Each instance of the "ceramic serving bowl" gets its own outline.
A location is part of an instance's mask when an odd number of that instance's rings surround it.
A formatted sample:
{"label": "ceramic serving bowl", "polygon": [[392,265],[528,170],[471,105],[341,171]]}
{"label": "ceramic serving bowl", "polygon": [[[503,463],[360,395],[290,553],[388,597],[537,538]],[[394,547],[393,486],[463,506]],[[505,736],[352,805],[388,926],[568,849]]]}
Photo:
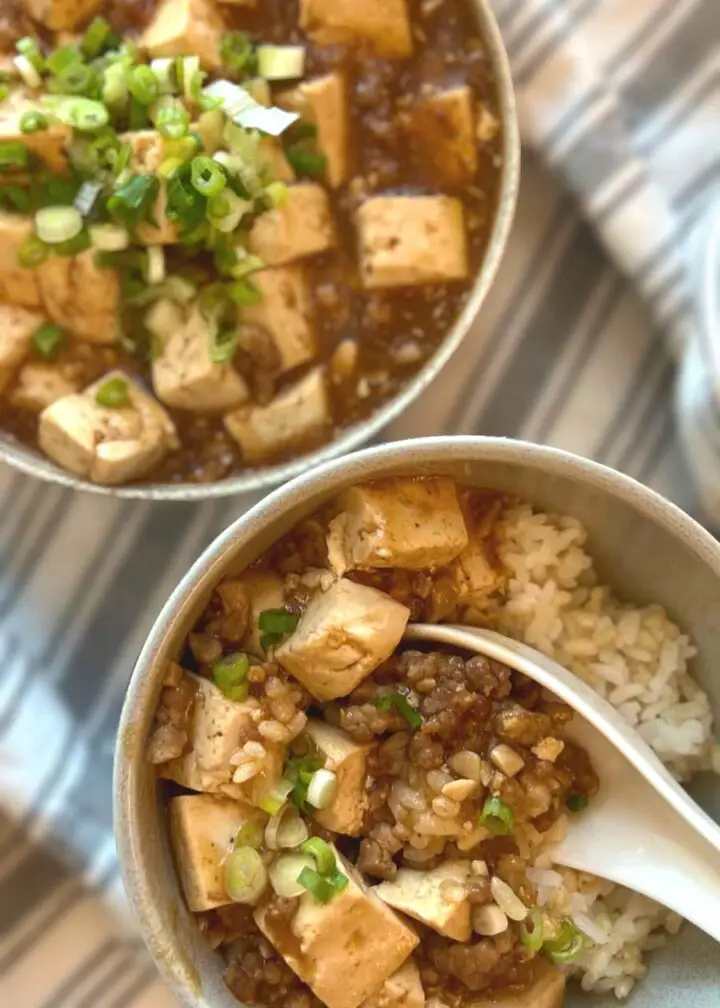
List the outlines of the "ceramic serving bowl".
{"label": "ceramic serving bowl", "polygon": [[107,496],[136,499],[193,501],[250,492],[281,484],[314,466],[347,453],[372,440],[410,405],[434,379],[453,354],[469,331],[490,289],[506,245],[514,214],[520,171],[520,146],[513,88],[508,61],[498,26],[491,9],[490,0],[467,0],[475,13],[479,32],[486,45],[489,64],[493,69],[503,130],[502,166],[494,221],[485,255],[463,310],[434,354],[399,394],[391,399],[370,416],[342,430],[334,440],[315,451],[286,462],[254,468],[214,483],[146,483],[123,486],[100,486],[62,469],[36,451],[18,443],[0,430],[0,460],[32,476],[70,488]]}
{"label": "ceramic serving bowl", "polygon": [[[151,766],[145,761],[144,752],[167,661],[180,655],[185,638],[220,579],[245,568],[297,522],[344,487],[365,480],[399,474],[451,476],[462,483],[514,493],[546,510],[572,514],[585,524],[602,579],[629,601],[661,603],[693,638],[699,650],[694,669],[720,715],[720,619],[720,544],[676,507],[628,477],[587,460],[552,449],[507,440],[469,437],[441,437],[406,441],[375,448],[323,465],[273,493],[224,532],[193,566],[165,606],[137,663],[123,710],[116,757],[115,800],[117,848],[129,898],[150,951],[181,1002],[189,1008],[239,1008],[222,983],[220,958],[207,948],[183,902],[168,846],[165,817]],[[633,996],[633,1008],[677,1008],[689,999],[695,1008],[718,1008],[718,946],[687,925],[678,937],[654,955],[649,976]],[[720,816],[720,789],[716,779],[695,781],[692,792],[711,813]],[[573,1008],[611,1008],[615,999],[571,993],[567,1004]]]}

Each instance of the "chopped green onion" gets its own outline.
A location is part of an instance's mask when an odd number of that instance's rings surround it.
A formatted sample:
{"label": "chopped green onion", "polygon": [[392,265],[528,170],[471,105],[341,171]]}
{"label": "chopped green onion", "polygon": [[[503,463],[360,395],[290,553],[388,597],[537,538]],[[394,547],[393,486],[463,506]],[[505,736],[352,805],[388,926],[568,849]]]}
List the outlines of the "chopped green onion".
{"label": "chopped green onion", "polygon": [[292,131],[292,138],[293,142],[317,137],[318,133],[318,128],[317,123],[309,120],[305,120],[296,124]]}
{"label": "chopped green onion", "polygon": [[31,205],[31,194],[18,185],[10,184],[0,186],[0,206],[11,211],[24,214],[29,212]]}
{"label": "chopped green onion", "polygon": [[106,381],[96,390],[96,402],[100,405],[107,408],[120,408],[129,404],[129,392],[128,383],[124,378],[116,377]]}
{"label": "chopped green onion", "polygon": [[219,100],[226,114],[236,126],[242,126],[245,137],[248,130],[258,130],[269,135],[278,136],[300,119],[298,114],[274,107],[267,108],[256,101],[245,89],[225,80],[217,80],[208,86],[203,93]]}
{"label": "chopped green onion", "polygon": [[125,228],[111,224],[98,224],[90,227],[89,229],[92,245],[101,252],[108,252],[121,251],[128,248],[130,241],[130,236]]}
{"label": "chopped green onion", "polygon": [[269,609],[260,613],[258,619],[258,628],[264,632],[271,633],[290,634],[296,629],[299,622],[299,616],[284,609]]}
{"label": "chopped green onion", "polygon": [[26,85],[31,88],[40,88],[43,82],[39,73],[30,60],[23,55],[18,55],[13,59],[13,63]]}
{"label": "chopped green onion", "polygon": [[241,257],[236,257],[236,262],[231,271],[231,275],[237,279],[241,279],[251,273],[255,272],[264,268],[266,264],[261,258],[255,255],[247,254]]}
{"label": "chopped green onion", "polygon": [[256,822],[247,822],[242,825],[235,838],[234,845],[235,848],[248,847],[258,850],[262,845],[263,839],[263,830],[260,824]]}
{"label": "chopped green onion", "polygon": [[228,292],[231,298],[234,302],[242,307],[248,307],[258,304],[262,299],[262,295],[259,289],[252,281],[247,278],[243,278],[235,281],[228,286]]}
{"label": "chopped green onion", "polygon": [[35,227],[38,238],[47,244],[54,245],[68,241],[76,237],[82,230],[84,225],[82,216],[74,207],[60,206],[50,206],[38,210],[35,216]]}
{"label": "chopped green onion", "polygon": [[0,102],[4,101],[9,97],[10,91],[10,85],[4,82],[0,82]]}
{"label": "chopped green onion", "polygon": [[337,778],[334,772],[321,768],[314,773],[307,786],[307,802],[314,808],[320,810],[327,808],[333,801],[337,793]]}
{"label": "chopped green onion", "polygon": [[256,51],[257,61],[257,70],[260,77],[269,80],[284,80],[300,78],[304,75],[305,61],[305,46],[293,45],[280,46],[267,44],[258,46]]}
{"label": "chopped green onion", "polygon": [[326,905],[337,895],[338,891],[332,881],[323,877],[316,870],[304,867],[298,876],[298,882],[320,902]]}
{"label": "chopped green onion", "polygon": [[131,229],[151,214],[159,188],[159,180],[149,175],[134,175],[107,200],[108,213],[118,222]]}
{"label": "chopped green onion", "polygon": [[81,49],[84,55],[89,59],[93,59],[100,55],[107,46],[107,42],[111,40],[111,27],[109,23],[105,18],[98,16],[91,21],[86,30],[81,41]]}
{"label": "chopped green onion", "polygon": [[258,803],[260,808],[270,815],[274,815],[278,813],[295,787],[293,782],[284,777],[265,793]]}
{"label": "chopped green onion", "polygon": [[23,168],[28,166],[28,151],[24,144],[18,141],[8,141],[4,142],[0,142],[0,170],[11,168]]}
{"label": "chopped green onion", "polygon": [[65,330],[59,326],[47,323],[39,326],[33,334],[33,345],[36,352],[43,358],[51,358],[58,347],[63,341],[66,335]]}
{"label": "chopped green onion", "polygon": [[237,351],[239,339],[237,332],[230,330],[219,330],[215,336],[210,351],[211,360],[215,363],[225,363],[233,359]]}
{"label": "chopped green onion", "polygon": [[146,128],[150,125],[150,121],[148,113],[148,106],[143,103],[138,101],[135,97],[131,97],[128,119],[128,126],[131,132],[141,130]]}
{"label": "chopped green onion", "polygon": [[226,177],[222,170],[211,158],[203,155],[194,157],[191,163],[191,179],[193,187],[202,195],[206,197],[212,197],[222,192],[226,185]]}
{"label": "chopped green onion", "polygon": [[55,79],[57,88],[60,93],[68,95],[88,95],[94,85],[95,77],[92,68],[80,62],[75,61],[68,64],[56,75]]}
{"label": "chopped green onion", "polygon": [[82,183],[74,200],[74,207],[84,218],[90,214],[103,187],[100,182],[86,181]]}
{"label": "chopped green onion", "polygon": [[47,69],[54,75],[59,75],[69,66],[83,62],[80,51],[75,46],[62,46],[54,51],[47,59]]}
{"label": "chopped green onion", "polygon": [[158,108],[154,114],[153,120],[158,130],[164,138],[171,140],[179,140],[187,134],[190,121],[190,114],[180,101],[172,100]]}
{"label": "chopped green onion", "polygon": [[166,216],[187,226],[197,226],[205,216],[206,208],[206,200],[193,187],[190,178],[190,165],[184,165],[175,172],[168,184],[166,198]]}
{"label": "chopped green onion", "polygon": [[48,129],[48,121],[44,114],[38,110],[28,110],[21,115],[20,122],[20,129],[23,134],[31,134]]}
{"label": "chopped green onion", "polygon": [[42,73],[45,69],[46,63],[36,40],[30,37],[26,37],[19,40],[16,44],[16,50],[19,55],[25,58],[38,73]]}
{"label": "chopped green onion", "polygon": [[102,95],[102,101],[109,105],[116,106],[121,104],[126,101],[128,94],[128,80],[126,67],[119,63],[112,63],[105,67],[103,72]]}
{"label": "chopped green onion", "polygon": [[255,70],[256,63],[254,47],[248,35],[239,31],[234,31],[226,34],[223,38],[221,44],[221,57],[223,65],[238,74],[251,75]]}
{"label": "chopped green onion", "polygon": [[175,62],[174,58],[158,58],[151,61],[150,67],[158,82],[160,94],[165,95],[172,94],[175,89],[175,76],[174,72]]}
{"label": "chopped green onion", "polygon": [[233,850],[227,855],[224,865],[225,890],[234,903],[249,904],[255,904],[263,893],[268,884],[268,874],[260,854],[253,847],[245,846]]}
{"label": "chopped green onion", "polygon": [[286,204],[289,198],[289,191],[287,185],[280,181],[274,181],[267,186],[265,190],[265,195],[267,200],[272,208],[278,208]]}
{"label": "chopped green onion", "polygon": [[286,803],[277,813],[273,815],[266,826],[264,838],[266,846],[270,850],[299,847],[308,837],[308,829],[295,807]]}
{"label": "chopped green onion", "polygon": [[176,61],[176,71],[178,80],[178,84],[182,91],[184,98],[188,101],[194,101],[196,96],[199,95],[200,88],[205,75],[200,72],[200,61],[198,56],[187,56],[185,57],[178,57]]}
{"label": "chopped green onion", "polygon": [[527,917],[520,925],[520,938],[523,945],[532,952],[538,951],[543,946],[543,934],[544,928],[542,914],[538,908],[530,909]]}
{"label": "chopped green onion", "polygon": [[277,895],[286,899],[291,899],[303,895],[306,890],[304,885],[299,882],[299,876],[304,869],[313,870],[313,860],[308,856],[300,854],[286,854],[276,859],[269,869],[270,884]]}
{"label": "chopped green onion", "polygon": [[404,719],[412,730],[417,730],[422,724],[422,717],[416,708],[411,705],[405,696],[398,692],[394,692],[378,699],[375,704],[380,711],[387,713],[394,708]]}
{"label": "chopped green onion", "polygon": [[571,795],[566,800],[565,804],[569,811],[573,813],[578,813],[584,810],[589,805],[589,799],[583,795]]}
{"label": "chopped green onion", "polygon": [[46,260],[50,251],[47,245],[34,235],[30,235],[20,246],[17,255],[17,260],[20,265],[25,268],[36,268]]}
{"label": "chopped green onion", "polygon": [[150,67],[146,65],[141,65],[133,68],[130,73],[128,80],[129,89],[136,101],[143,105],[149,105],[158,98],[160,86],[157,78]]}
{"label": "chopped green onion", "polygon": [[293,143],[285,146],[285,155],[288,161],[297,174],[314,177],[324,175],[328,161],[323,154],[300,143]]}
{"label": "chopped green onion", "polygon": [[336,871],[337,865],[335,853],[328,843],[319,837],[315,836],[306,840],[301,846],[301,852],[310,856],[314,859],[317,871],[322,876],[330,876]]}
{"label": "chopped green onion", "polygon": [[585,944],[585,939],[583,935],[567,918],[563,923],[557,937],[544,941],[543,949],[554,964],[566,964],[572,962],[578,958],[582,952]]}
{"label": "chopped green onion", "polygon": [[102,103],[85,97],[65,98],[52,106],[52,112],[62,122],[81,132],[95,132],[107,125],[109,118],[108,110]]}
{"label": "chopped green onion", "polygon": [[512,828],[514,820],[514,813],[499,797],[489,797],[485,802],[479,818],[479,825],[488,829],[496,836],[508,835]]}
{"label": "chopped green onion", "polygon": [[91,247],[91,241],[89,233],[84,227],[77,235],[70,239],[52,246],[52,251],[56,256],[67,257],[73,257],[78,255]]}
{"label": "chopped green onion", "polygon": [[341,870],[337,870],[331,875],[330,880],[336,892],[336,893],[340,893],[349,885],[349,879]]}
{"label": "chopped green onion", "polygon": [[282,634],[265,634],[260,637],[260,644],[263,651],[267,652],[269,648],[280,642],[282,638]]}
{"label": "chopped green onion", "polygon": [[214,682],[226,698],[235,701],[243,701],[247,699],[249,688],[248,684],[249,660],[248,655],[242,652],[237,652],[224,657],[213,665],[212,670]]}

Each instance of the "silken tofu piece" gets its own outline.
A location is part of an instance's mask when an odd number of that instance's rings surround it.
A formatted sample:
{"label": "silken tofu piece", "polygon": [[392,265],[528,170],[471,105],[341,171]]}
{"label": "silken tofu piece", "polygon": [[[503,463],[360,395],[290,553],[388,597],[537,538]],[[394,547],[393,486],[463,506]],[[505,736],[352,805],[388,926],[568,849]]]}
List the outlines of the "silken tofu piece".
{"label": "silken tofu piece", "polygon": [[309,719],[304,730],[324,762],[325,769],[332,771],[337,777],[337,793],[330,805],[313,813],[315,820],[323,827],[334,832],[352,836],[360,835],[369,801],[365,787],[367,756],[372,747],[358,743],[346,732],[323,721]]}
{"label": "silken tofu piece", "polygon": [[528,987],[521,991],[514,990],[503,993],[494,992],[481,994],[472,994],[472,1008],[563,1008],[565,1001],[566,976],[558,968],[552,965],[542,956],[538,954],[533,961],[534,973],[534,980]]}
{"label": "silken tofu piece", "polygon": [[341,578],[326,591],[317,593],[311,600],[293,634],[276,651],[276,657],[286,670],[298,679],[315,698],[323,702],[348,694],[379,665],[390,656],[401,639],[410,614],[409,609],[376,589]]}
{"label": "silken tofu piece", "polygon": [[418,944],[416,933],[375,896],[352,866],[335,850],[338,866],[349,880],[347,887],[325,905],[309,893],[303,894],[290,927],[278,925],[267,912],[267,906],[258,907],[254,915],[258,927],[296,973],[328,1008],[357,1008],[399,968]]}
{"label": "silken tofu piece", "polygon": [[255,405],[243,407],[225,415],[225,425],[228,432],[240,445],[245,460],[249,462],[261,461],[277,453],[302,444],[322,432],[331,422],[330,404],[322,368],[315,368],[300,380],[284,389],[266,406]]}
{"label": "silken tofu piece", "polygon": [[[40,414],[38,435],[40,448],[59,465],[94,482],[110,485],[117,485],[143,476],[173,448],[178,444],[174,426],[162,407],[123,372],[111,372],[79,394],[69,395],[55,401]],[[118,408],[105,408],[96,402],[97,391],[110,379],[121,379],[126,382],[129,403]]]}
{"label": "silken tofu piece", "polygon": [[393,880],[380,883],[374,890],[377,896],[394,908],[407,914],[432,928],[440,934],[457,941],[469,941],[471,934],[470,905],[467,898],[455,899],[453,882],[461,892],[469,873],[469,861],[448,861],[429,871],[401,868]]}
{"label": "silken tofu piece", "polygon": [[240,314],[243,322],[259,324],[270,334],[279,354],[281,372],[290,370],[313,359],[317,351],[311,294],[302,266],[285,266],[253,273],[252,278],[263,298],[257,305],[242,309]]}
{"label": "silken tofu piece", "polygon": [[68,166],[65,150],[72,136],[72,128],[57,122],[49,123],[46,129],[28,134],[21,130],[20,121],[24,113],[42,108],[38,102],[33,100],[29,92],[22,88],[13,91],[5,101],[0,104],[0,143],[19,142],[35,155],[56,174],[65,174]]}
{"label": "silken tofu piece", "polygon": [[276,138],[269,136],[264,136],[260,139],[259,146],[262,156],[269,167],[275,180],[287,183],[293,183],[296,179],[295,172],[286,157],[281,142]]}
{"label": "silken tofu piece", "polygon": [[488,545],[485,540],[471,536],[468,545],[450,565],[451,574],[457,586],[460,600],[474,603],[482,601],[504,585],[505,577],[499,562],[488,553]]}
{"label": "silken tofu piece", "polygon": [[214,362],[211,353],[216,327],[208,321],[196,304],[185,319],[178,313],[177,322],[166,328],[159,322],[154,312],[148,313],[147,326],[157,335],[162,349],[152,361],[152,380],[154,389],[159,399],[168,406],[193,412],[222,411],[235,408],[248,400],[249,393],[246,383],[230,361]]}
{"label": "silken tofu piece", "polygon": [[348,570],[396,567],[418,569],[447,565],[468,545],[468,535],[458,500],[454,481],[446,478],[430,478],[424,479],[398,478],[386,482],[352,487],[340,494],[336,502],[341,512],[329,523],[328,554],[331,567],[340,575]]}
{"label": "silken tofu piece", "polygon": [[477,169],[477,149],[474,98],[470,87],[466,84],[425,94],[415,99],[410,109],[409,124],[412,140],[418,157],[425,171],[440,185],[459,186],[471,181]]}
{"label": "silken tofu piece", "polygon": [[70,31],[79,27],[102,7],[101,0],[22,0],[23,6],[33,20],[37,21],[52,31]]}
{"label": "silken tofu piece", "polygon": [[245,589],[249,604],[249,619],[248,630],[242,642],[244,648],[254,654],[264,656],[264,651],[260,643],[260,639],[263,635],[258,626],[259,615],[263,612],[270,609],[282,609],[285,605],[285,600],[282,579],[275,573],[268,571],[247,571],[238,579]]}
{"label": "silken tofu piece", "polygon": [[264,827],[268,818],[263,812],[239,801],[207,794],[174,796],[169,803],[169,823],[175,859],[188,907],[193,912],[206,911],[232,902],[225,889],[223,873],[223,859],[232,848],[236,837],[242,827],[251,824]]}
{"label": "silken tofu piece", "polygon": [[317,146],[326,159],[326,179],[331,188],[338,188],[346,181],[349,173],[349,113],[346,83],[343,74],[337,71],[300,84],[295,88],[278,96],[278,105],[299,114],[304,121],[314,123],[317,127]]}
{"label": "silken tofu piece", "polygon": [[212,0],[160,0],[154,10],[153,16],[139,40],[139,44],[151,57],[198,56],[203,68],[207,70],[219,69],[222,64],[221,51],[221,41],[224,31],[223,21]]}
{"label": "silken tofu piece", "polygon": [[19,368],[14,385],[8,392],[8,398],[16,407],[32,412],[39,413],[59,399],[79,392],[79,386],[68,378],[57,365],[31,362],[30,361]]}
{"label": "silken tofu piece", "polygon": [[0,304],[0,370],[7,370],[11,372],[23,363],[31,350],[33,334],[38,327],[44,320],[42,314],[17,305],[9,304]]}
{"label": "silken tofu piece", "polygon": [[51,257],[37,270],[41,299],[46,312],[52,321],[68,329],[79,339],[98,344],[111,344],[117,341],[119,332],[118,313],[120,294],[120,284],[118,275],[115,270],[98,267],[95,263],[95,250],[90,249],[74,257]]}
{"label": "silken tofu piece", "polygon": [[41,307],[40,291],[37,270],[24,268],[18,264],[17,257],[19,249],[26,239],[34,233],[34,225],[32,219],[15,214],[0,212],[0,301],[12,303],[32,308]]}
{"label": "silken tofu piece", "polygon": [[357,213],[360,247],[360,263],[362,282],[366,288],[376,288],[421,285],[467,279],[469,268],[463,208],[461,202],[453,197],[438,195],[434,196],[375,196],[362,203]]}
{"label": "silken tofu piece", "polygon": [[177,243],[179,230],[176,222],[167,218],[166,214],[167,198],[167,181],[158,175],[159,167],[165,159],[163,138],[158,131],[150,129],[123,133],[120,138],[124,142],[129,143],[132,149],[130,166],[134,171],[159,177],[160,185],[157,198],[151,215],[154,223],[147,220],[141,221],[135,230],[141,243],[152,245]]}
{"label": "silken tofu piece", "polygon": [[408,959],[401,967],[384,982],[377,992],[364,1002],[361,1008],[425,1008],[425,995],[418,968],[413,959]]}
{"label": "silken tofu piece", "polygon": [[288,200],[280,207],[260,215],[250,231],[249,248],[252,253],[258,255],[268,266],[277,266],[326,251],[335,245],[335,232],[327,193],[321,186],[314,183],[302,182],[288,187]]}
{"label": "silken tofu piece", "polygon": [[369,46],[377,55],[395,58],[402,58],[411,55],[413,47],[411,29],[406,0],[300,0],[300,27],[314,41],[323,45],[341,43]]}

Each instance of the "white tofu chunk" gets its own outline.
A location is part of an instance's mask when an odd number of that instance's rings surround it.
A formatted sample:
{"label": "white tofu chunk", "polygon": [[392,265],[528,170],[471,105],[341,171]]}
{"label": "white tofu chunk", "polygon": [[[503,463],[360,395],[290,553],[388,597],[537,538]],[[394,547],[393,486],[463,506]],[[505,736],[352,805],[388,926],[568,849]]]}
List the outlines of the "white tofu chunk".
{"label": "white tofu chunk", "polygon": [[300,0],[300,27],[314,41],[323,45],[342,44],[369,45],[377,55],[394,58],[403,58],[411,55],[413,47],[411,29],[406,0]]}
{"label": "white tofu chunk", "polygon": [[425,995],[418,968],[413,959],[408,959],[395,973],[391,975],[373,995],[363,1003],[362,1008],[425,1008]]}
{"label": "white tofu chunk", "polygon": [[331,567],[340,575],[348,570],[396,567],[415,569],[443,566],[451,562],[468,545],[468,535],[458,500],[454,481],[446,478],[398,478],[380,483],[352,487],[338,495],[337,503],[340,513],[329,522],[328,553]]}
{"label": "white tofu chunk", "polygon": [[81,26],[94,14],[99,11],[102,6],[101,0],[22,0],[23,6],[32,19],[40,23],[52,31],[70,31]]}
{"label": "white tofu chunk", "polygon": [[[173,448],[178,444],[174,426],[162,407],[123,372],[111,372],[79,394],[69,395],[55,401],[41,412],[38,435],[40,448],[59,465],[96,483],[116,485],[142,477]],[[118,378],[126,382],[129,403],[121,408],[105,408],[96,402],[97,391],[109,380]]]}
{"label": "white tofu chunk", "polygon": [[393,881],[381,882],[375,889],[376,895],[391,906],[407,914],[432,928],[440,934],[457,941],[469,941],[471,934],[470,904],[467,897],[457,900],[456,888],[462,895],[469,873],[469,861],[448,861],[429,871],[401,868]]}
{"label": "white tofu chunk", "polygon": [[342,579],[326,591],[317,593],[311,600],[295,631],[276,651],[276,657],[286,670],[298,679],[316,699],[325,702],[348,694],[379,665],[391,655],[401,639],[410,614],[409,609],[376,589]]}
{"label": "white tofu chunk", "polygon": [[57,365],[29,362],[20,367],[14,385],[8,393],[9,400],[17,407],[31,412],[39,413],[59,399],[79,392],[79,386],[68,378]]}
{"label": "white tofu chunk", "polygon": [[460,186],[469,183],[477,171],[477,147],[475,117],[475,101],[471,88],[466,84],[422,95],[414,100],[409,113],[409,125],[415,150],[425,169],[439,185]]}
{"label": "white tofu chunk", "polygon": [[[158,176],[159,167],[165,159],[164,150],[164,141],[160,133],[154,129],[122,133],[119,139],[131,145],[132,151],[130,166],[137,173]],[[167,195],[167,183],[161,176],[158,195],[151,215],[155,224],[146,219],[138,225],[136,230],[139,242],[149,245],[161,245],[178,243],[178,223],[166,217]]]}
{"label": "white tofu chunk", "polygon": [[95,263],[95,250],[90,249],[74,257],[50,257],[37,271],[41,299],[46,312],[52,321],[68,329],[77,338],[94,344],[111,344],[117,342],[119,332],[117,316],[120,298],[120,284],[118,275],[115,270],[98,267]]}
{"label": "white tofu chunk", "polygon": [[53,173],[64,174],[67,170],[68,164],[66,154],[66,148],[72,136],[72,128],[57,122],[49,123],[47,129],[28,134],[21,131],[20,122],[24,113],[41,109],[41,105],[31,97],[31,93],[24,88],[20,88],[13,91],[5,101],[0,103],[0,142],[20,142],[33,154],[37,156]]}
{"label": "white tofu chunk", "polygon": [[168,406],[193,412],[222,411],[235,408],[248,400],[249,393],[246,383],[230,361],[216,362],[212,360],[211,353],[216,327],[209,322],[198,307],[194,306],[181,324],[169,331],[160,331],[160,327],[153,325],[152,316],[148,317],[148,325],[158,337],[162,350],[152,361],[152,380],[154,389],[159,399]]}
{"label": "white tofu chunk", "polygon": [[350,137],[347,89],[344,76],[338,71],[299,84],[296,88],[279,95],[277,101],[279,106],[298,113],[304,121],[311,122],[317,126],[317,146],[326,159],[326,179],[331,188],[338,188],[347,180],[349,173],[349,143]]}
{"label": "white tofu chunk", "polygon": [[18,264],[17,257],[19,249],[26,239],[34,233],[33,221],[29,218],[14,214],[0,212],[0,301],[7,302],[32,308],[42,307],[37,270],[24,268]]}
{"label": "white tofu chunk", "polygon": [[358,743],[348,733],[323,721],[309,719],[304,730],[323,760],[325,768],[336,774],[338,784],[336,796],[327,808],[313,812],[314,817],[321,826],[334,832],[351,836],[361,835],[364,817],[369,801],[365,787],[367,758],[371,746]]}
{"label": "white tofu chunk", "polygon": [[339,867],[349,880],[347,887],[325,905],[308,893],[301,895],[295,916],[290,925],[290,935],[267,915],[267,906],[258,907],[254,915],[258,927],[296,973],[328,1008],[358,1008],[406,960],[418,943],[416,933],[378,899],[351,865],[335,850]]}
{"label": "white tofu chunk", "polygon": [[12,371],[24,362],[32,347],[32,338],[35,331],[43,321],[43,316],[38,312],[14,304],[0,304],[0,369]]}
{"label": "white tofu chunk", "polygon": [[258,626],[258,620],[261,613],[270,609],[282,609],[285,605],[285,600],[282,579],[276,574],[270,571],[258,571],[246,571],[237,580],[243,585],[249,604],[250,613],[248,630],[242,642],[243,648],[252,653],[260,656],[264,654],[260,641],[262,634]]}
{"label": "white tofu chunk", "polygon": [[486,540],[472,537],[468,545],[450,565],[450,571],[458,589],[460,601],[474,603],[481,602],[502,586],[505,579],[498,560],[493,560],[488,551],[488,544]]}
{"label": "white tofu chunk", "polygon": [[357,213],[360,247],[360,263],[362,282],[366,288],[376,288],[430,284],[465,279],[469,273],[469,268],[463,207],[460,201],[451,196],[375,196],[363,203]]}
{"label": "white tofu chunk", "polygon": [[472,1008],[564,1008],[566,977],[562,971],[547,961],[544,956],[538,954],[533,961],[534,978],[531,984],[521,991],[513,990],[500,994],[493,992],[472,995]]}
{"label": "white tofu chunk", "polygon": [[140,46],[152,57],[198,56],[204,70],[216,70],[222,66],[221,42],[224,31],[223,21],[212,0],[160,0],[154,10],[153,16],[139,40]]}
{"label": "white tofu chunk", "polygon": [[238,801],[206,794],[176,796],[169,801],[169,824],[175,859],[188,907],[193,912],[206,911],[232,902],[226,891],[223,876],[223,860],[232,848],[237,834],[244,825],[255,824],[263,828],[268,817],[259,810]]}
{"label": "white tofu chunk", "polygon": [[249,462],[259,462],[291,447],[300,447],[314,439],[328,427],[332,419],[329,400],[322,368],[315,368],[300,380],[284,389],[266,406],[247,406],[227,414],[225,418],[226,429],[241,447],[244,459]]}
{"label": "white tofu chunk", "polygon": [[293,183],[297,179],[294,170],[286,158],[282,144],[278,139],[270,136],[263,136],[260,141],[259,148],[266,163],[269,167],[275,180],[287,183]]}
{"label": "white tofu chunk", "polygon": [[259,324],[270,334],[280,357],[280,371],[285,372],[313,359],[317,351],[311,294],[302,266],[285,266],[253,273],[252,278],[263,298],[257,305],[241,310],[242,322]]}
{"label": "white tofu chunk", "polygon": [[288,187],[288,200],[280,207],[259,216],[250,231],[249,248],[252,253],[258,255],[268,266],[277,266],[326,251],[335,245],[335,234],[327,192],[320,186],[314,183],[302,182]]}

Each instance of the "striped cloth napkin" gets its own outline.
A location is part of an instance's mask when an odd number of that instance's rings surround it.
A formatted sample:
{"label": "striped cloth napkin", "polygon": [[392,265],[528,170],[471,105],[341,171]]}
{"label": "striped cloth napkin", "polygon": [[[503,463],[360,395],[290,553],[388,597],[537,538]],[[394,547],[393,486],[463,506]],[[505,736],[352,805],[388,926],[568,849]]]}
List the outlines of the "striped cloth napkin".
{"label": "striped cloth napkin", "polygon": [[[515,73],[526,158],[516,225],[500,276],[471,336],[425,396],[387,435],[392,438],[441,432],[474,432],[527,438],[586,454],[635,475],[696,514],[719,513],[720,452],[714,396],[719,388],[695,315],[691,244],[720,184],[720,1],[709,0],[494,0]],[[129,669],[161,604],[194,557],[250,500],[171,506],[97,499],[37,484],[5,469],[0,474],[0,1005],[24,1008],[170,1008],[172,1003],[125,914],[112,841],[110,785],[115,730]],[[652,1008],[641,985],[633,999],[635,1008]],[[694,490],[687,463],[693,467],[700,493]]]}

